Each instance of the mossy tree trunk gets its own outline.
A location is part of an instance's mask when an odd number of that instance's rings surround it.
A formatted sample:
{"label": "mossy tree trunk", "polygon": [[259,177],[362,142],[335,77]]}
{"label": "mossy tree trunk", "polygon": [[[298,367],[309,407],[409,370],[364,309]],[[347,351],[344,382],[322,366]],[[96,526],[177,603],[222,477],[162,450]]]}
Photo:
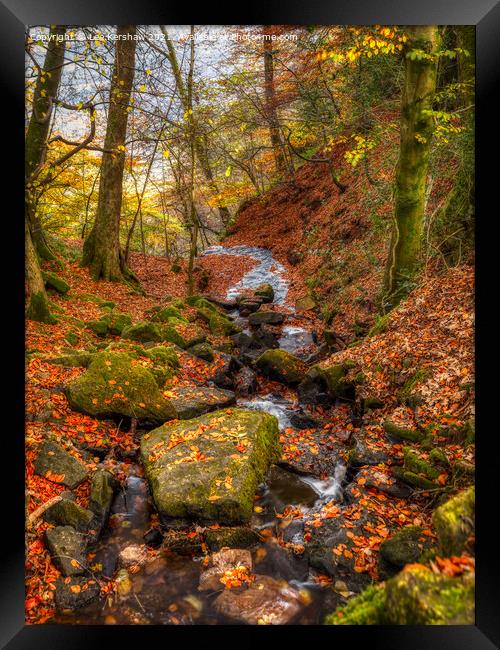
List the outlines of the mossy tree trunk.
{"label": "mossy tree trunk", "polygon": [[383,302],[385,310],[391,309],[410,291],[419,268],[424,218],[426,185],[432,134],[434,129],[433,116],[429,112],[432,108],[436,85],[437,63],[437,50],[439,39],[437,26],[414,26],[407,29],[409,38],[405,55],[405,77],[402,97],[401,116],[400,154],[396,172],[394,225],[385,274]]}
{"label": "mossy tree trunk", "polygon": [[50,313],[49,303],[39,263],[32,239],[27,219],[25,217],[25,280],[27,285],[26,318],[32,320],[51,324],[56,321]]}
{"label": "mossy tree trunk", "polygon": [[284,150],[283,142],[281,137],[280,126],[276,108],[276,103],[274,77],[274,65],[272,45],[272,41],[267,39],[264,42],[264,82],[265,110],[267,122],[268,122],[271,144],[275,160],[276,171],[280,178],[285,178],[287,174],[287,165]]}
{"label": "mossy tree trunk", "polygon": [[454,177],[452,189],[437,216],[436,220],[441,226],[443,239],[439,244],[439,251],[451,265],[461,263],[463,253],[470,253],[474,245],[475,190],[474,127],[475,79],[475,26],[457,26],[457,41],[458,47],[465,51],[460,53],[458,59],[458,77],[459,83],[463,84],[459,96],[458,108],[462,109],[461,121],[464,130],[460,137],[459,162]]}
{"label": "mossy tree trunk", "polygon": [[97,280],[102,279],[116,281],[135,278],[127,268],[120,247],[120,218],[122,202],[122,188],[125,159],[125,142],[130,101],[134,74],[136,42],[134,38],[137,28],[131,24],[117,27],[117,38],[115,52],[115,59],[110,89],[108,120],[101,166],[98,203],[94,226],[84,243],[82,261],[82,266],[88,266],[93,279]]}
{"label": "mossy tree trunk", "polygon": [[[178,94],[185,112],[190,110],[189,92],[184,81],[178,61],[176,50],[166,28],[163,24],[161,28],[164,35],[168,53],[167,56],[175,79]],[[219,189],[211,167],[208,155],[208,148],[205,139],[199,136],[199,128],[193,115],[191,114],[195,130],[197,134],[195,142],[195,150],[200,168],[212,192],[216,197],[219,193]],[[217,207],[222,222],[225,227],[229,224],[231,217],[228,207],[219,204]]]}
{"label": "mossy tree trunk", "polygon": [[36,252],[41,259],[54,260],[55,256],[49,248],[39,219],[36,214],[36,180],[34,176],[45,161],[47,141],[49,132],[53,101],[57,96],[61,78],[64,61],[65,45],[64,36],[67,29],[63,26],[53,25],[50,30],[48,45],[43,67],[39,69],[33,99],[33,108],[27,130],[25,144],[25,210],[32,239]]}

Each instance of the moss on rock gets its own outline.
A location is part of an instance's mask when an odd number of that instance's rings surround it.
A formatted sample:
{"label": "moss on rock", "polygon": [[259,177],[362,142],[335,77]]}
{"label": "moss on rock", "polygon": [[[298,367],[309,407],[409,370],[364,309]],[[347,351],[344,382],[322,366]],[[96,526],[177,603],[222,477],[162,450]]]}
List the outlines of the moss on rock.
{"label": "moss on rock", "polygon": [[174,344],[184,349],[203,342],[206,340],[206,335],[199,327],[194,324],[183,321],[176,318],[169,318],[167,323],[162,325],[160,331],[162,341],[166,341]]}
{"label": "moss on rock", "polygon": [[123,338],[141,342],[161,342],[163,339],[162,333],[160,328],[157,324],[147,321],[140,321],[135,324],[125,327],[121,334]]}
{"label": "moss on rock", "polygon": [[416,562],[421,556],[424,549],[424,544],[421,540],[423,531],[420,526],[413,525],[404,527],[382,543],[380,547],[379,558],[379,574],[385,578],[395,574],[407,564]]}
{"label": "moss on rock", "polygon": [[266,413],[237,409],[225,409],[187,421],[167,424],[143,436],[141,443],[141,457],[156,506],[163,519],[214,521],[225,524],[244,523],[250,519],[253,508],[253,499],[257,485],[262,481],[270,464],[280,458],[279,432],[276,418]]}
{"label": "moss on rock", "polygon": [[67,293],[70,289],[70,285],[58,275],[52,272],[48,271],[43,271],[42,276],[46,287],[50,288],[54,290],[63,295]]}
{"label": "moss on rock", "polygon": [[174,368],[179,368],[180,364],[177,354],[173,348],[169,346],[156,346],[144,351],[144,355],[150,359],[157,364],[167,364]]}
{"label": "moss on rock", "polygon": [[451,578],[433,572],[423,565],[415,564],[408,566],[393,578],[386,583],[386,607],[388,623],[400,625],[474,625],[474,574],[470,573],[458,578]]}
{"label": "moss on rock", "polygon": [[136,363],[125,353],[100,352],[95,354],[87,370],[67,385],[66,392],[71,407],[95,417],[124,416],[146,421],[161,422],[175,418],[177,415],[171,403],[162,396],[152,372]]}
{"label": "moss on rock", "polygon": [[413,430],[403,427],[399,426],[392,422],[387,419],[384,423],[384,429],[387,435],[397,440],[416,442],[418,442],[422,440],[425,434],[417,430]]}
{"label": "moss on rock", "polygon": [[467,545],[467,540],[474,530],[475,504],[475,488],[473,487],[459,493],[435,510],[432,517],[432,522],[438,538],[440,548],[446,556],[459,555],[463,552]]}
{"label": "moss on rock", "polygon": [[435,467],[409,447],[405,447],[403,451],[404,457],[404,465],[405,469],[416,474],[421,475],[431,480],[437,479],[440,473],[439,469]]}
{"label": "moss on rock", "polygon": [[377,625],[385,623],[385,594],[384,585],[371,585],[364,590],[357,596],[351,599],[347,604],[340,607],[331,614],[326,617],[324,623],[327,625]]}

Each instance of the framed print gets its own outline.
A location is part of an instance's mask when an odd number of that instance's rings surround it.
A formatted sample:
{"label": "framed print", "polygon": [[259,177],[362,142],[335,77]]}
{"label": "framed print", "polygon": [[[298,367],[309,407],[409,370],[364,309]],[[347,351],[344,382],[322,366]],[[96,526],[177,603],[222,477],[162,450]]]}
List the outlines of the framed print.
{"label": "framed print", "polygon": [[[82,648],[124,641],[130,645],[173,634],[176,641],[205,634],[249,645],[291,630],[304,642],[318,633],[318,643],[355,640],[386,648],[456,647],[493,648],[498,643],[496,551],[488,496],[493,495],[494,383],[484,378],[493,321],[482,307],[493,302],[489,287],[495,184],[485,153],[494,151],[493,92],[497,81],[499,5],[483,3],[315,4],[223,13],[143,4],[2,3],[5,134],[6,196],[14,201],[3,219],[9,258],[5,263],[6,312],[9,390],[4,467],[6,537],[12,547],[2,566],[2,640],[5,648]],[[26,213],[23,234],[15,216]]]}

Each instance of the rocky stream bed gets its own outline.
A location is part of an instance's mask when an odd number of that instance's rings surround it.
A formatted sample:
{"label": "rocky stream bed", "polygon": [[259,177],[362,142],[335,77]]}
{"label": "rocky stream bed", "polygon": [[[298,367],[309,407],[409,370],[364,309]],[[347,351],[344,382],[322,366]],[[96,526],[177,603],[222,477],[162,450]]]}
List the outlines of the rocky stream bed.
{"label": "rocky stream bed", "polygon": [[[188,353],[211,364],[215,355],[203,329],[184,318],[184,301],[172,301],[153,310],[149,321],[132,324],[123,316],[110,313],[93,327],[121,335],[120,340],[94,353],[57,361],[68,366],[83,366],[85,371],[70,382],[65,391],[72,409],[100,417],[120,417],[130,424],[137,446],[124,466],[126,478],[120,485],[104,467],[93,473],[89,509],[78,506],[69,490],[43,516],[57,526],[45,532],[47,546],[61,574],[56,587],[57,614],[48,623],[109,624],[319,624],[338,607],[378,579],[387,580],[386,596],[398,602],[395,622],[419,622],[419,591],[428,608],[436,593],[451,590],[449,609],[442,617],[468,623],[470,586],[465,579],[402,575],[401,569],[447,539],[457,553],[457,533],[444,514],[436,517],[437,538],[418,525],[418,507],[409,499],[415,487],[404,472],[422,476],[418,458],[408,458],[399,478],[392,473],[391,447],[409,441],[413,433],[387,425],[385,440],[373,444],[365,430],[351,433],[360,416],[356,400],[357,377],[347,362],[326,368],[318,364],[328,351],[287,303],[287,272],[266,249],[238,246],[232,248],[212,247],[203,255],[246,255],[259,263],[222,297],[195,297],[185,301],[220,340],[217,351],[222,359],[203,385],[168,388],[168,380],[175,372],[177,353]],[[39,452],[36,471],[61,477],[70,491],[88,475],[80,462],[49,439]],[[381,586],[371,586],[363,595],[361,623],[380,616]],[[103,594],[100,581],[113,579],[114,590]],[[473,493],[458,512],[473,510]],[[398,510],[403,513],[400,527],[390,524]],[[328,427],[324,416],[345,426]],[[365,412],[378,407],[376,400],[365,404]],[[427,481],[437,477],[430,468]],[[459,514],[461,525],[468,518]]]}

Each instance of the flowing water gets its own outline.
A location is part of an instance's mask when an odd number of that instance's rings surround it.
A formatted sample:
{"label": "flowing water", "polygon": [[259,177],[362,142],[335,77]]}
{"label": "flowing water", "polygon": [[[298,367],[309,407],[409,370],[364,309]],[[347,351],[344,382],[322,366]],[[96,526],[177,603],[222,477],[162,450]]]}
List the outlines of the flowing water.
{"label": "flowing water", "polygon": [[[213,611],[214,593],[198,592],[199,577],[203,568],[201,552],[199,557],[160,557],[127,577],[128,593],[104,602],[95,603],[80,611],[57,614],[51,622],[55,623],[98,624],[221,624],[232,623]],[[277,515],[288,505],[300,508],[304,513],[323,502],[340,497],[345,468],[339,464],[334,476],[323,480],[310,476],[300,476],[277,466],[272,467],[264,484],[259,487],[258,502],[263,511],[253,514],[251,525],[257,530],[271,529],[274,535],[252,552],[255,572],[285,581],[306,594],[302,610],[294,620],[294,624],[320,624],[325,613],[323,605],[325,590],[314,582],[306,559],[277,544],[275,537],[285,523]],[[94,565],[102,565],[101,574],[111,578],[117,569],[119,552],[132,544],[142,544],[144,534],[149,530],[154,509],[145,479],[139,476],[138,467],[128,465],[129,477],[123,490],[117,495],[113,504],[108,527],[95,549]],[[227,298],[234,298],[242,288],[253,288],[265,282],[271,284],[275,291],[275,303],[284,304],[288,289],[284,267],[275,261],[270,251],[261,248],[242,246],[227,248],[215,246],[205,251],[206,255],[224,254],[249,256],[261,263],[228,291]],[[297,411],[293,404],[279,395],[266,394],[247,399],[238,399],[238,406],[266,412],[276,416],[281,431],[291,426],[291,415]],[[310,333],[301,328],[284,325],[279,347],[295,353],[312,342]],[[296,544],[300,539],[300,529],[292,540]],[[245,326],[247,319],[240,319]]]}

